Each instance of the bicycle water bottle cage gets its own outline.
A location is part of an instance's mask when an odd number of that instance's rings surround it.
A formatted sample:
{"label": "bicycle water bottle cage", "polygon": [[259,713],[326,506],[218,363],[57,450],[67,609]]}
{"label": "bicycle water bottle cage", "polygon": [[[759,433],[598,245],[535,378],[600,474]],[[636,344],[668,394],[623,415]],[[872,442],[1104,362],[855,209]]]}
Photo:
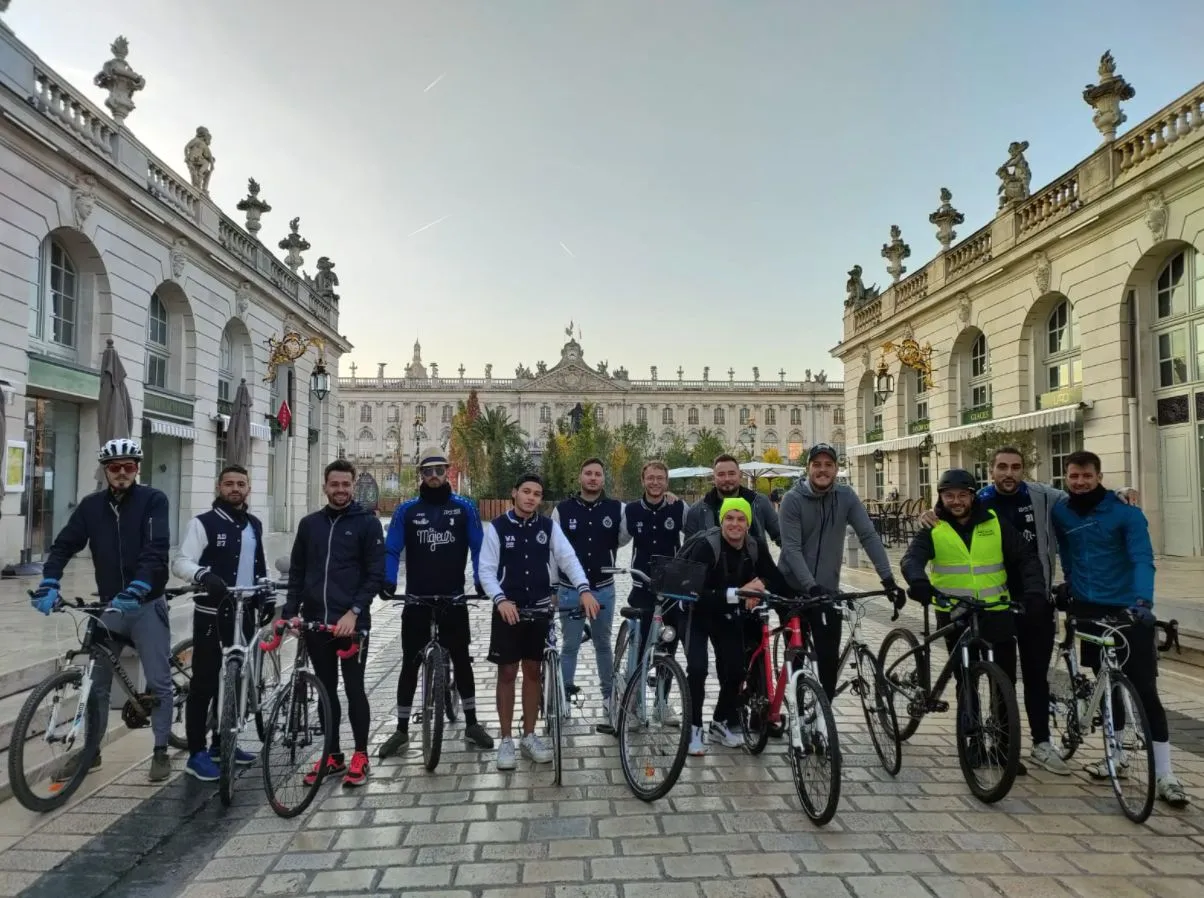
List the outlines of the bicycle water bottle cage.
{"label": "bicycle water bottle cage", "polygon": [[150,714],[158,704],[158,698],[149,692],[137,695],[137,703],[132,699],[128,700],[123,707],[121,714],[123,723],[130,729],[138,729],[146,727],[150,722]]}

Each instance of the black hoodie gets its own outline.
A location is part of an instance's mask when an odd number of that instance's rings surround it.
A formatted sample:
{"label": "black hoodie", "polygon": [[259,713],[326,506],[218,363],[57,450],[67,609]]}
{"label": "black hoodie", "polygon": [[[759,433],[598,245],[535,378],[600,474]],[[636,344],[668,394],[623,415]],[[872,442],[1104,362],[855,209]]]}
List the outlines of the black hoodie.
{"label": "black hoodie", "polygon": [[370,629],[370,604],[381,589],[384,577],[385,554],[383,529],[377,517],[354,501],[339,510],[328,506],[304,517],[299,523],[291,556],[288,594],[284,611],[285,618],[295,616],[300,609],[303,619],[334,624],[348,611],[358,609],[358,627],[363,630]]}

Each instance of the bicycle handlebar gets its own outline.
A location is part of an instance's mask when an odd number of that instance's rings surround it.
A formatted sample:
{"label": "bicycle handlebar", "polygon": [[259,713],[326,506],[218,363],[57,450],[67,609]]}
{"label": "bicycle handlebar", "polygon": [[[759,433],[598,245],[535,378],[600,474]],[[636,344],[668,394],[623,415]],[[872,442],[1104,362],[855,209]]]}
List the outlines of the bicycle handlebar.
{"label": "bicycle handlebar", "polygon": [[[579,619],[584,617],[584,610],[579,606],[571,608],[561,608],[554,606],[535,606],[537,607],[518,608],[519,617],[520,621],[550,620],[553,614],[559,614],[571,619]],[[602,610],[607,606],[599,605],[598,610]]]}
{"label": "bicycle handlebar", "polygon": [[[273,634],[271,639],[266,641],[261,640],[259,644],[262,651],[269,652],[277,650],[282,643],[284,631],[324,633],[333,634],[336,629],[335,625],[316,622],[302,621],[298,619],[275,621],[272,626]],[[359,643],[353,643],[349,648],[336,650],[336,655],[341,659],[346,659],[352,657],[358,653],[360,649]],[[355,633],[361,640],[369,635],[368,631],[362,630]]]}
{"label": "bicycle handlebar", "polygon": [[610,566],[601,568],[601,573],[614,575],[619,574],[627,575],[642,585],[650,588],[652,582],[650,576],[644,572],[637,569]]}

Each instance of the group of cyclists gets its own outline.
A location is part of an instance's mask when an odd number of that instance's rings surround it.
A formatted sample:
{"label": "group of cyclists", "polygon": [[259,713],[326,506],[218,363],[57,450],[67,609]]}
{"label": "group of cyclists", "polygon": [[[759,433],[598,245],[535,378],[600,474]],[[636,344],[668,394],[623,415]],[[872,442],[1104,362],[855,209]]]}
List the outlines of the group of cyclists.
{"label": "group of cyclists", "polygon": [[[1124,611],[1129,621],[1123,667],[1135,684],[1150,721],[1158,797],[1173,807],[1189,801],[1171,766],[1168,724],[1157,692],[1153,553],[1135,492],[1103,487],[1099,457],[1080,451],[1066,459],[1067,492],[1024,480],[1025,461],[1018,449],[1002,448],[991,458],[991,484],[983,490],[967,470],[947,470],[900,567],[908,589],[897,584],[883,544],[858,494],[837,479],[838,451],[821,442],[807,452],[806,475],[781,497],[780,514],[768,497],[744,486],[737,458],[724,453],[713,461],[713,488],[692,506],[669,492],[668,468],[658,460],[643,465],[641,497],[625,503],[605,494],[605,462],[593,457],[580,465],[578,492],[542,515],[543,482],[534,472],[517,478],[509,510],[484,527],[472,502],[452,492],[448,460],[437,446],[420,456],[418,494],[396,508],[386,534],[375,514],[354,501],[355,468],[347,459],[334,460],[324,470],[325,506],[300,520],[292,550],[283,619],[330,624],[332,633],[303,632],[310,659],[332,702],[334,749],[307,777],[342,775],[345,787],[360,786],[369,778],[370,709],[364,681],[373,600],[464,596],[470,562],[474,592],[493,606],[487,659],[497,666],[498,770],[515,769],[517,753],[538,764],[551,763],[553,752],[535,731],[541,703],[540,663],[553,621],[533,608],[581,609],[563,626],[562,678],[571,694],[586,627],[594,649],[603,709],[611,709],[615,664],[612,629],[618,603],[613,568],[619,547],[632,544],[631,568],[648,572],[657,558],[681,557],[706,569],[690,613],[676,620],[669,653],[685,642],[689,707],[664,709],[662,723],[690,727],[689,754],[703,756],[711,744],[736,748],[743,743],[739,705],[745,666],[745,609],[759,592],[818,599],[838,593],[848,528],[864,547],[893,605],[942,602],[937,621],[954,618],[959,597],[1001,610],[1023,605],[1025,615],[985,615],[984,635],[1014,686],[1018,656],[1032,745],[1030,761],[1057,775],[1071,772],[1050,739],[1048,673],[1056,632],[1056,608],[1072,609],[1085,623]],[[108,487],[82,499],[50,550],[32,605],[47,615],[60,604],[62,571],[72,556],[90,546],[98,593],[110,607],[105,626],[132,638],[154,697],[151,781],[167,779],[172,706],[169,619],[164,593],[171,572],[197,587],[191,683],[186,712],[189,775],[206,782],[219,778],[209,729],[222,655],[237,625],[248,635],[262,622],[255,607],[235,622],[228,589],[255,585],[266,575],[262,523],[246,508],[251,485],[246,470],[233,464],[220,471],[213,507],[191,520],[172,560],[167,498],[137,481],[143,451],[135,439],[107,441],[98,452]],[[429,602],[408,602],[403,611],[395,729],[378,749],[382,760],[407,746],[421,652],[431,633],[431,614],[439,614],[439,637],[451,657],[469,744],[490,751],[496,742],[477,716],[468,606],[462,601],[441,609]],[[817,611],[803,616],[820,683],[830,698],[836,690],[842,618]],[[635,582],[627,598],[646,634],[658,600],[648,586]],[[354,745],[349,759],[338,746],[340,679]],[[704,729],[705,682],[713,659],[719,689],[709,726]],[[111,672],[97,671],[96,698],[106,708]],[[519,674],[523,682],[519,734],[513,731]],[[249,765],[255,756],[239,750],[235,761]],[[1109,774],[1095,764],[1087,772],[1104,778]],[[1059,559],[1065,582],[1053,583]]]}

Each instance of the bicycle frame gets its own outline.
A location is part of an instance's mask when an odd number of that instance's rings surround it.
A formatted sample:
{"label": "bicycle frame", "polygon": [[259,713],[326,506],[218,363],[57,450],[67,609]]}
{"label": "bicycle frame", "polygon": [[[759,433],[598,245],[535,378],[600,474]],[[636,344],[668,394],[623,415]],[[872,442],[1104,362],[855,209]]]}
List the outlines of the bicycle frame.
{"label": "bicycle frame", "polygon": [[1109,631],[1105,636],[1078,632],[1076,618],[1067,616],[1065,638],[1059,645],[1059,651],[1067,661],[1076,702],[1083,701],[1078,697],[1079,686],[1087,681],[1082,671],[1077,652],[1073,651],[1076,640],[1097,646],[1100,650],[1100,667],[1095,679],[1090,698],[1078,710],[1078,735],[1080,741],[1098,713],[1107,739],[1111,743],[1115,738],[1115,724],[1112,703],[1111,672],[1120,668],[1116,653],[1118,633],[1119,628],[1104,624]]}
{"label": "bicycle frame", "polygon": [[[763,661],[762,666],[765,682],[765,694],[769,697],[768,722],[780,724],[784,707],[791,731],[792,745],[802,744],[802,734],[793,696],[797,695],[797,681],[807,673],[803,667],[793,665],[792,661],[801,654],[805,646],[802,634],[801,615],[792,613],[785,624],[771,631],[768,621],[769,606],[762,606],[756,610],[761,619],[762,629],[760,642],[749,661],[750,671],[759,657]],[[771,638],[774,631],[788,634],[787,648],[782,664],[775,677],[772,669]]]}
{"label": "bicycle frame", "polygon": [[[968,671],[971,661],[971,649],[977,649],[985,660],[994,662],[993,648],[979,633],[979,613],[986,613],[980,609],[971,607],[968,613],[970,618],[968,625],[963,625],[960,620],[953,621],[930,634],[929,607],[924,605],[924,638],[916,648],[910,650],[895,661],[891,667],[891,671],[912,656],[917,656],[917,669],[920,675],[921,687],[926,706],[931,706],[939,702],[945,688],[958,670]],[[935,686],[931,685],[931,649],[934,643],[958,629],[962,631],[939,675]],[[1004,611],[988,613],[1010,613]]]}
{"label": "bicycle frame", "polygon": [[[236,735],[242,732],[250,715],[269,703],[261,702],[257,692],[252,692],[251,685],[258,684],[263,664],[264,652],[260,645],[262,635],[271,625],[259,628],[249,642],[244,632],[243,621],[246,599],[277,585],[269,581],[253,587],[230,587],[227,592],[235,598],[233,636],[231,644],[222,648],[222,663],[217,695],[218,725],[228,683],[225,673],[228,662],[231,658],[238,658],[241,676],[237,687],[238,691],[236,707]],[[251,657],[249,667],[247,663],[248,651]]]}

